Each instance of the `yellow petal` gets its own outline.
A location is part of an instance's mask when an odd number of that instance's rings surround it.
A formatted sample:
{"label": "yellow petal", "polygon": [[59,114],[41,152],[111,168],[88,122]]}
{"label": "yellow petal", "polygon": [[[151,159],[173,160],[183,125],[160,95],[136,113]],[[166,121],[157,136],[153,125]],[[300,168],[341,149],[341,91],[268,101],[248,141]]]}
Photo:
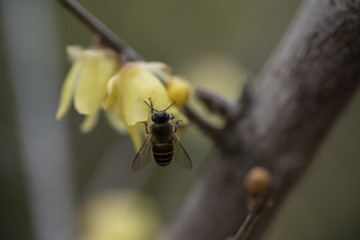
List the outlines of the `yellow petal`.
{"label": "yellow petal", "polygon": [[91,131],[94,128],[98,121],[100,113],[99,114],[99,111],[91,115],[86,115],[83,121],[80,126],[80,131],[83,133],[87,133]]}
{"label": "yellow petal", "polygon": [[59,120],[63,118],[69,110],[71,103],[71,102],[73,95],[74,89],[78,81],[80,73],[80,69],[82,68],[82,63],[80,62],[75,62],[72,66],[66,78],[62,87],[60,99],[58,109],[56,115],[56,119]]}
{"label": "yellow petal", "polygon": [[151,98],[155,109],[164,109],[171,104],[171,102],[168,96],[165,88],[158,78],[157,78],[149,71],[141,65],[133,65],[124,69],[121,75],[120,85],[123,104],[124,117],[125,123],[131,126],[139,122],[143,122],[147,120],[150,114],[150,109],[143,101]]}
{"label": "yellow petal", "polygon": [[105,111],[105,115],[110,125],[118,132],[122,134],[125,134],[126,132],[126,127],[123,122],[119,117],[118,114],[115,113],[109,109],[108,111]]}
{"label": "yellow petal", "polygon": [[73,62],[80,58],[84,51],[84,50],[81,46],[75,45],[71,45],[66,47],[66,52],[70,61]]}
{"label": "yellow petal", "polygon": [[80,77],[78,85],[75,92],[75,107],[78,112],[82,114],[94,114],[99,108],[105,96],[106,91],[107,87],[107,83],[112,76],[115,72],[117,68],[117,62],[115,57],[107,56],[104,52],[97,50],[86,50],[82,56],[77,60],[84,63],[84,68]]}
{"label": "yellow petal", "polygon": [[165,72],[169,74],[173,73],[171,67],[164,63],[160,62],[152,61],[154,62],[150,62],[142,63],[144,66],[152,72]]}
{"label": "yellow petal", "polygon": [[127,131],[134,145],[136,152],[139,151],[143,144],[145,137],[145,131],[141,129],[145,129],[144,123],[139,123],[134,126],[127,126]]}
{"label": "yellow petal", "polygon": [[172,70],[169,66],[164,63],[160,62],[148,62],[144,63],[140,63],[151,72],[161,79],[161,81],[167,81],[171,76]]}
{"label": "yellow petal", "polygon": [[119,98],[120,95],[118,95],[117,89],[119,82],[120,78],[119,73],[117,74],[115,74],[109,81],[107,85],[107,90],[102,106],[106,109],[111,108]]}

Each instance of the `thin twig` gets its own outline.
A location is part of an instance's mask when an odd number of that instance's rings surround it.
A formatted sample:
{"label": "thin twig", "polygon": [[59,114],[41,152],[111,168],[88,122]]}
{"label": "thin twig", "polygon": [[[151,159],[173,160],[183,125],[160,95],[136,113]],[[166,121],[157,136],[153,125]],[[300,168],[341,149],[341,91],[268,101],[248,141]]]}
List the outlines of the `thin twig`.
{"label": "thin twig", "polygon": [[246,240],[256,223],[260,216],[249,213],[245,220],[234,237],[233,236],[232,240]]}
{"label": "thin twig", "polygon": [[142,57],[134,50],[120,38],[116,35],[100,21],[89,12],[77,2],[73,0],[57,0],[66,8],[81,21],[89,28],[94,32],[101,36],[102,39],[105,44],[117,51],[122,55],[126,57],[130,61],[142,60]]}
{"label": "thin twig", "polygon": [[254,209],[249,209],[249,212],[245,220],[235,235],[232,240],[246,240],[259,219],[261,214],[265,208],[269,206],[269,195],[265,195],[254,207]]}
{"label": "thin twig", "polygon": [[226,118],[228,126],[232,125],[245,115],[247,111],[250,107],[252,99],[252,91],[253,85],[248,81],[247,81],[241,94],[241,95],[235,104],[227,101],[223,98],[216,94],[212,92],[198,89],[196,92],[196,96],[205,104],[208,109],[214,113],[220,113]]}
{"label": "thin twig", "polygon": [[214,93],[209,91],[203,90],[198,89],[196,92],[196,96],[205,104],[207,108],[213,112],[215,112],[220,113],[226,117],[227,117],[231,114],[232,110],[232,104],[226,101],[225,99]]}
{"label": "thin twig", "polygon": [[189,107],[185,105],[183,109],[187,117],[193,121],[203,132],[209,135],[212,139],[216,139],[220,133],[221,131],[221,130],[216,129],[208,123],[194,111]]}

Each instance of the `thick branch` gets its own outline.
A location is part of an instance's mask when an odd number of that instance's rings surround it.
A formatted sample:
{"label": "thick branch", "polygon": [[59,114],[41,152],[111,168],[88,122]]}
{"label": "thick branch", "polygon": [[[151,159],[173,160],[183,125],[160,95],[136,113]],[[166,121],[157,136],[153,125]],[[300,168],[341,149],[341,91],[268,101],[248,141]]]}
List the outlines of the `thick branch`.
{"label": "thick branch", "polygon": [[223,137],[232,139],[230,148],[237,149],[231,153],[223,151],[211,164],[190,192],[184,204],[162,238],[168,240],[223,239],[235,233],[247,216],[246,203],[246,194],[242,184],[247,171],[255,165],[264,166],[271,169],[275,184],[273,200],[274,208],[265,209],[251,235],[250,239],[257,239],[272,220],[277,210],[295,183],[303,174],[312,161],[314,154],[335,121],[354,93],[360,80],[360,0],[347,1],[341,0],[309,0],[302,10],[300,17],[292,27],[276,53],[271,59],[260,77],[260,85],[254,90],[251,107],[243,117],[232,127],[226,129],[227,133]]}
{"label": "thick branch", "polygon": [[[197,121],[210,136],[223,145],[221,154],[205,172],[203,178],[195,185],[182,209],[164,236],[166,240],[187,239],[223,239],[227,236],[232,235],[247,216],[245,191],[242,187],[242,182],[248,170],[254,165],[262,165],[272,169],[276,185],[274,199],[274,207],[260,215],[259,226],[255,226],[255,234],[250,237],[254,238],[262,233],[265,227],[273,218],[276,209],[280,206],[281,202],[311,162],[313,155],[331,126],[354,92],[360,79],[360,0],[310,0],[302,12],[301,16],[275,56],[271,60],[260,78],[261,85],[252,92],[250,98],[246,98],[234,109],[247,109],[239,111],[235,122],[230,122],[224,130],[215,132],[201,121]],[[106,43],[132,60],[139,59],[138,55],[99,22],[73,1],[69,0],[59,0],[73,12],[94,31],[101,35]],[[219,104],[219,110],[229,112],[225,104]],[[251,99],[251,104],[246,104],[246,99]]]}

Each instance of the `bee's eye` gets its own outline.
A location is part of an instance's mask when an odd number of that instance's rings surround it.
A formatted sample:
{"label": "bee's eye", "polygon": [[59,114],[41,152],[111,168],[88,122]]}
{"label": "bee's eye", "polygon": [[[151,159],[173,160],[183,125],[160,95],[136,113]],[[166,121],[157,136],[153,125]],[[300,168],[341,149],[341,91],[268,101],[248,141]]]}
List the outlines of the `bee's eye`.
{"label": "bee's eye", "polygon": [[151,119],[154,123],[156,119],[155,115],[154,114],[153,116],[152,114]]}

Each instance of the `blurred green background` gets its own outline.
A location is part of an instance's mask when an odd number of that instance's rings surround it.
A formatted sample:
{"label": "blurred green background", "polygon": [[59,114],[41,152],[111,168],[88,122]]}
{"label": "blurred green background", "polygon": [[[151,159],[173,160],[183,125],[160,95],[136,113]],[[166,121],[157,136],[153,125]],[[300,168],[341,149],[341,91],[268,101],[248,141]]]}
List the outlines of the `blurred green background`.
{"label": "blurred green background", "polygon": [[[151,167],[140,173],[133,173],[130,169],[135,152],[128,137],[116,134],[102,118],[99,125],[90,134],[81,134],[78,130],[82,117],[73,111],[60,123],[54,118],[62,82],[70,65],[65,55],[65,47],[71,44],[90,45],[93,34],[55,1],[41,0],[1,0],[0,53],[0,196],[1,227],[0,239],[37,239],[79,239],[87,230],[83,218],[85,207],[90,198],[106,191],[142,193],[156,205],[159,222],[166,222],[177,209],[187,189],[201,174],[201,168],[216,151],[209,140],[193,126],[183,132],[182,142],[194,161],[195,169],[190,173],[174,167],[163,169]],[[226,93],[229,98],[234,98],[241,85],[244,75],[256,76],[277,44],[300,4],[300,0],[228,0],[224,1],[206,0],[193,1],[156,0],[148,1],[102,0],[81,0],[82,4],[140,53],[145,59],[163,61],[172,66],[176,73],[186,76],[194,85]],[[360,112],[360,96],[358,93],[337,123],[318,153],[316,161],[291,195],[263,239],[359,239],[360,203],[359,173],[360,165]]]}

